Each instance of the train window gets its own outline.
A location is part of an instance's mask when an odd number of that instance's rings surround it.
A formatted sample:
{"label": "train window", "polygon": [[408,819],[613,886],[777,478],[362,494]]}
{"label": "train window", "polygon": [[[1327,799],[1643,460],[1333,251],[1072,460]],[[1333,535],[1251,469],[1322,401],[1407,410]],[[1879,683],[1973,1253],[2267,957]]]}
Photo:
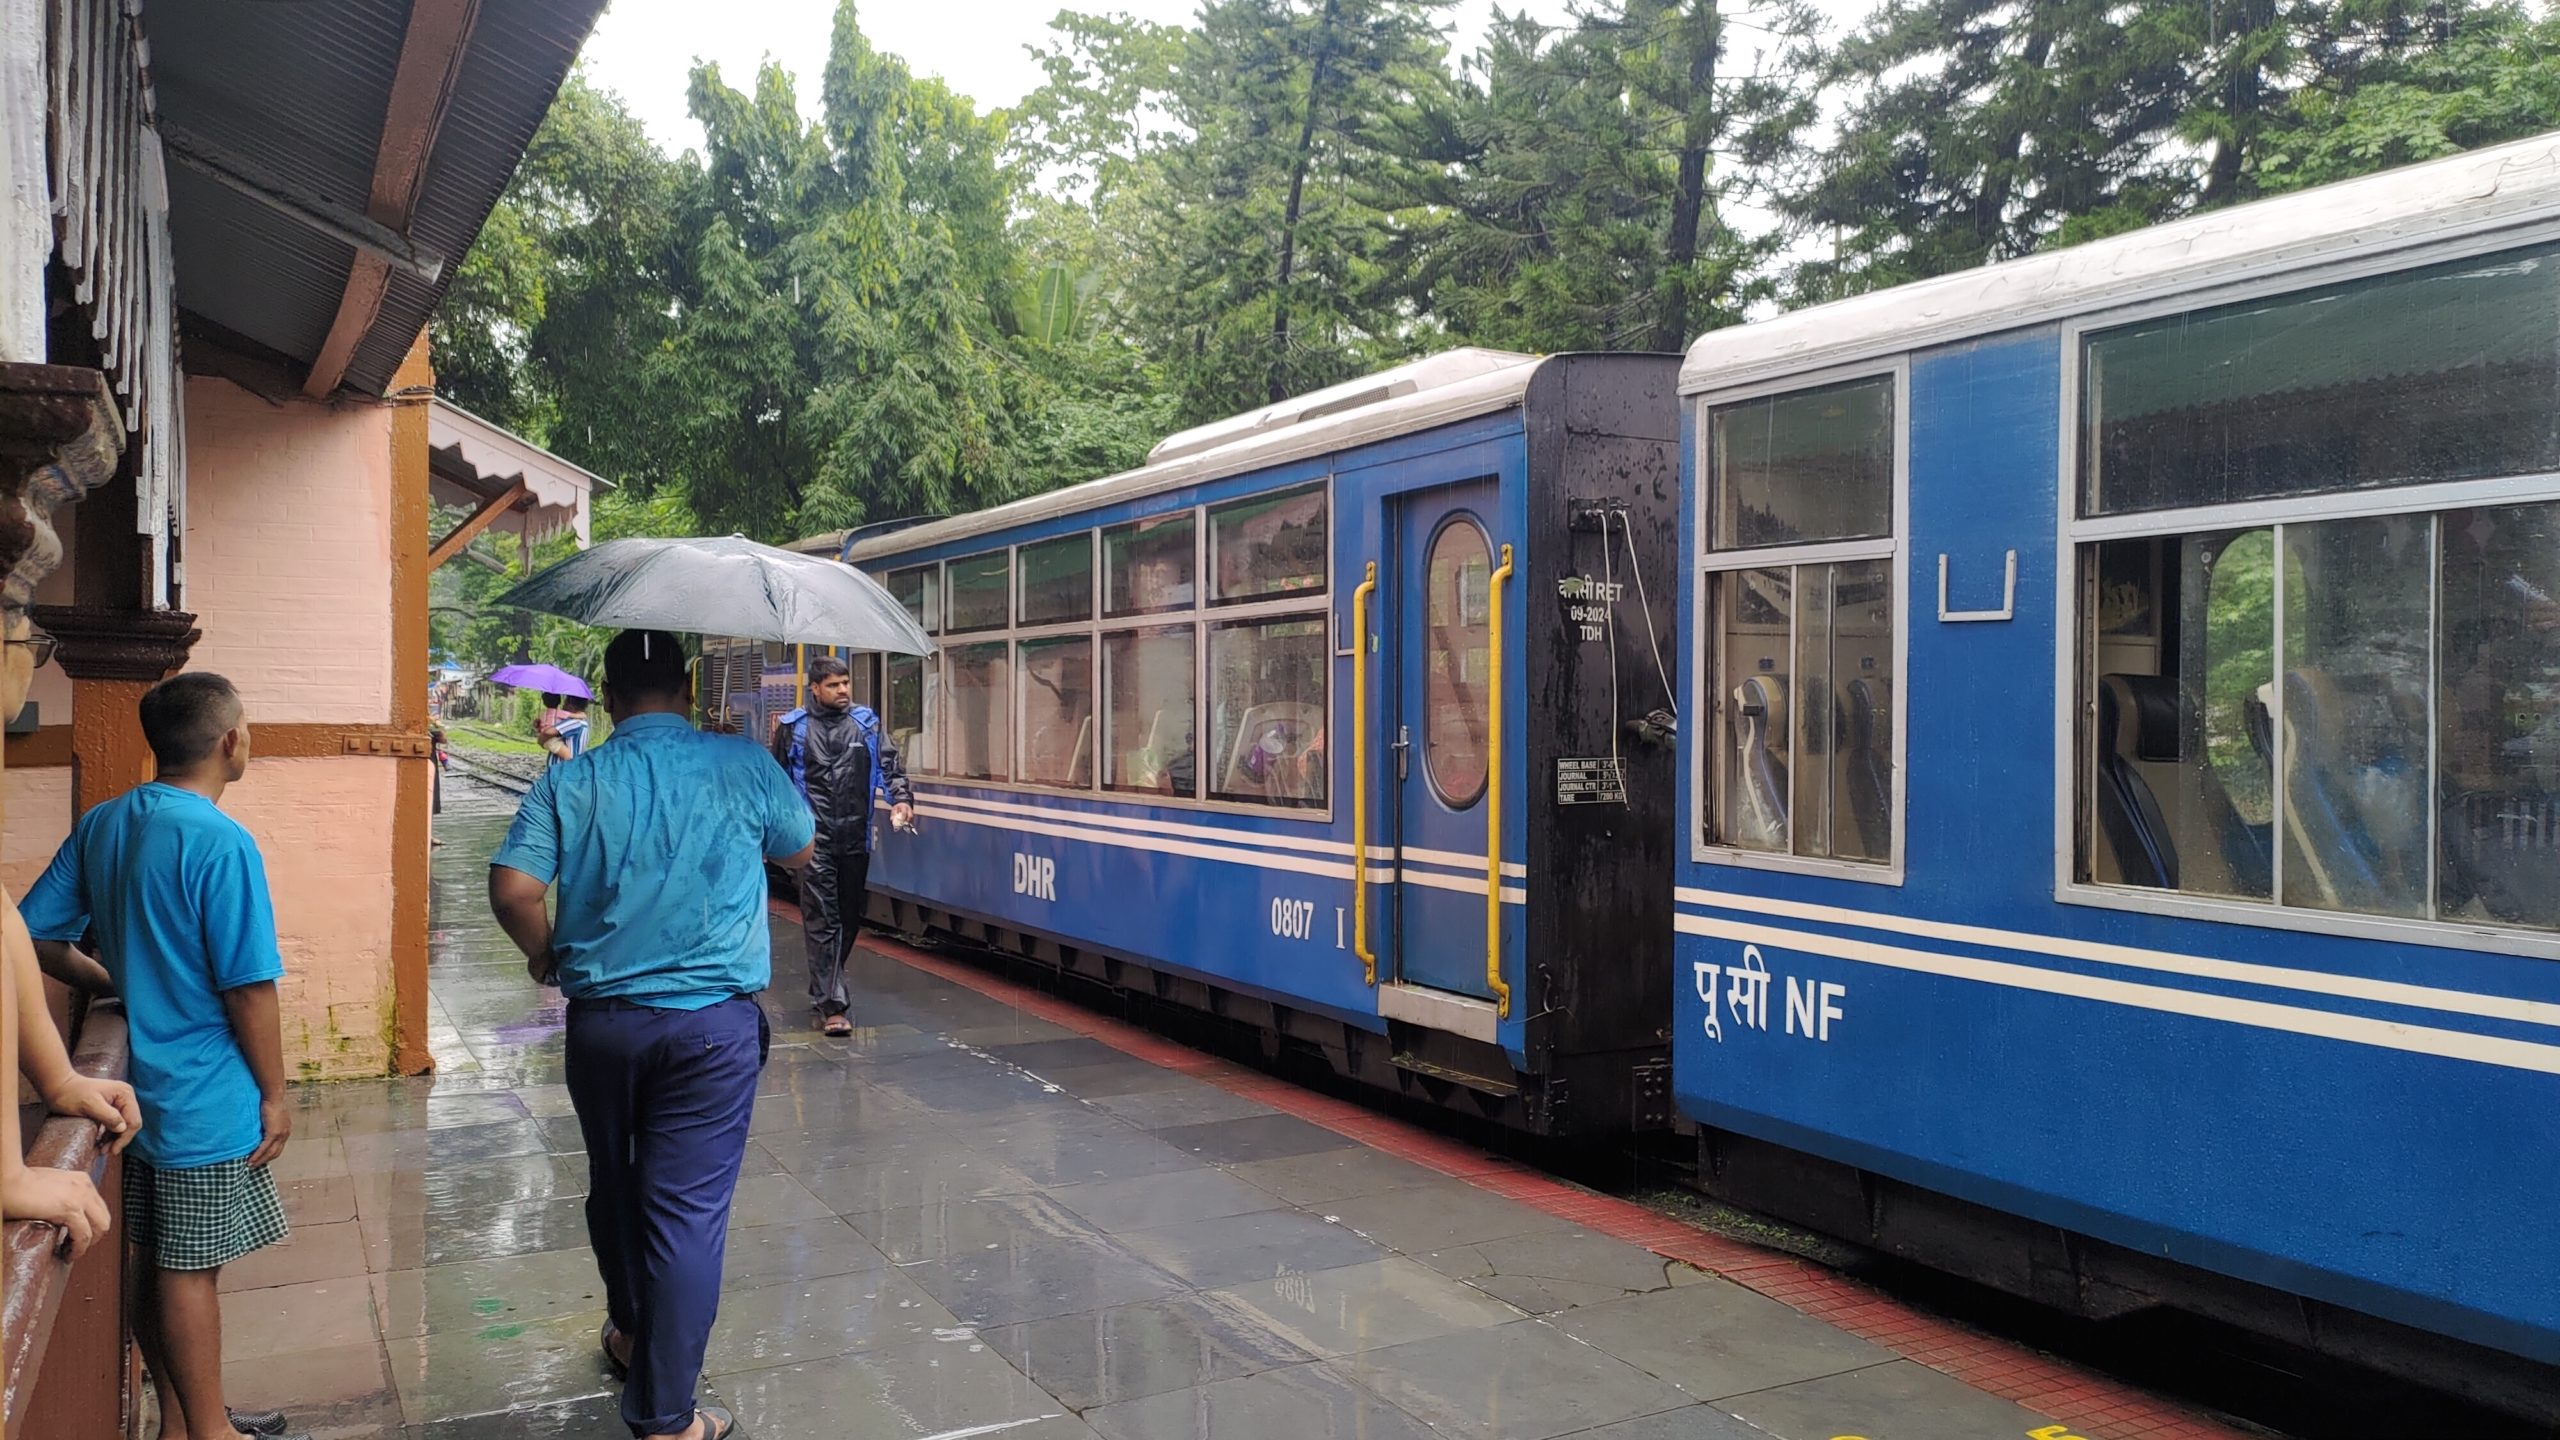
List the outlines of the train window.
{"label": "train window", "polygon": [[1103,637],[1103,681],[1107,710],[1105,789],[1191,798],[1197,795],[1194,743],[1196,630],[1191,624],[1110,631]]}
{"label": "train window", "polygon": [[916,656],[887,656],[883,658],[886,683],[886,703],[882,719],[890,740],[900,749],[904,766],[916,774],[933,774],[939,771],[939,759],[926,725],[926,676],[929,662]]}
{"label": "train window", "polygon": [[2560,395],[2560,246],[2546,245],[2151,319],[2094,333],[2083,339],[2079,456],[2082,512],[2099,516],[2560,471],[2560,429],[2550,422]]}
{"label": "train window", "polygon": [[939,567],[928,565],[890,572],[885,583],[890,592],[928,634],[939,633],[943,627],[939,593]]}
{"label": "train window", "polygon": [[944,581],[948,607],[947,630],[956,633],[1005,628],[1011,611],[1010,551],[999,550],[948,562]]}
{"label": "train window", "polygon": [[1710,412],[1711,549],[1723,551],[1886,537],[1892,533],[1895,417],[1894,378],[1874,377],[1714,407]]}
{"label": "train window", "polygon": [[1213,601],[1223,604],[1321,594],[1325,587],[1328,560],[1326,487],[1321,483],[1209,507]]}
{"label": "train window", "polygon": [[1222,800],[1297,807],[1322,807],[1327,796],[1326,683],[1331,654],[1323,617],[1295,617],[1234,622],[1211,627],[1209,638],[1211,798]]}
{"label": "train window", "polygon": [[2560,848],[2560,723],[2552,720],[2560,673],[2560,502],[2304,520],[2238,531],[2111,541],[2083,549],[2097,603],[2083,630],[2091,697],[2084,710],[2082,878],[2103,883],[2274,903],[2288,909],[2560,929],[2560,897],[2547,882]]}
{"label": "train window", "polygon": [[1113,618],[1159,613],[1191,608],[1195,601],[1195,522],[1191,511],[1111,527],[1102,532],[1106,589],[1105,616]]}
{"label": "train window", "polygon": [[1490,551],[1483,531],[1471,519],[1459,518],[1444,525],[1432,541],[1426,567],[1428,637],[1425,679],[1424,764],[1432,788],[1443,803],[1460,810],[1470,806],[1483,794],[1488,772],[1490,632]]}
{"label": "train window", "polygon": [[1085,633],[1020,642],[1018,674],[1022,698],[1022,747],[1020,777],[1024,783],[1082,789],[1092,785],[1095,742],[1093,704],[1093,638]]}
{"label": "train window", "polygon": [[1701,592],[1707,603],[1700,673],[1707,680],[1710,715],[1698,774],[1705,791],[1700,842],[1756,864],[1761,856],[1879,868],[1897,864],[1897,541],[1894,535],[1900,377],[1885,374],[1707,407],[1705,523],[1714,542],[1704,556]]}
{"label": "train window", "polygon": [[1019,623],[1026,626],[1086,621],[1092,617],[1093,538],[1090,532],[1079,533],[1021,547],[1019,554]]}
{"label": "train window", "polygon": [[946,719],[944,773],[957,778],[1002,781],[1009,779],[1011,746],[1010,641],[949,646],[944,652]]}

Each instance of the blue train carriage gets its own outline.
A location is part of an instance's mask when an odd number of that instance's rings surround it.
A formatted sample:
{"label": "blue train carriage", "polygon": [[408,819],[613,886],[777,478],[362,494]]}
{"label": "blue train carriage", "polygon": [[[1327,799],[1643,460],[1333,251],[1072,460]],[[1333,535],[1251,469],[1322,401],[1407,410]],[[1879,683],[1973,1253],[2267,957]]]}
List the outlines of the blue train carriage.
{"label": "blue train carriage", "polygon": [[[890,658],[869,678],[919,791],[919,832],[883,836],[870,875],[877,921],[993,943],[1085,979],[1259,1029],[1267,1050],[1319,1057],[1336,1071],[1538,1134],[1667,1125],[1671,751],[1642,717],[1669,709],[1668,672],[1647,637],[1669,641],[1676,481],[1676,356],[1521,356],[1460,349],[1166,439],[1140,470],[849,546],[847,559],[882,579],[939,638],[933,659]],[[1638,569],[1651,575],[1655,613],[1639,598]]]}
{"label": "blue train carriage", "polygon": [[1717,1193],[2057,1305],[2106,1315],[2163,1303],[2197,1307],[2335,1354],[2395,1365],[2527,1413],[2552,1414],[2560,1346],[2560,1258],[2546,1208],[2560,1178],[2560,457],[2560,137],[2544,137],[1824,306],[1700,339],[1685,361],[1680,650],[1690,668],[1677,872],[1676,1089]]}

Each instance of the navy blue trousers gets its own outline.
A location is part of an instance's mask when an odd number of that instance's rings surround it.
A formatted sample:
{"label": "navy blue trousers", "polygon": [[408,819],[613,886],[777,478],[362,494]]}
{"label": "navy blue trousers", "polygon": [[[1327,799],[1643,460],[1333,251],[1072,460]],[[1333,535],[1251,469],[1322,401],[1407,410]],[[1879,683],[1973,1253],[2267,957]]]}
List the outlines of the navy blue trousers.
{"label": "navy blue trousers", "polygon": [[770,1040],[766,1020],[753,996],[740,996],[698,1011],[652,1009],[614,1001],[573,1001],[568,1008],[566,1082],[588,1147],[591,1177],[586,1216],[614,1327],[633,1340],[633,1358],[621,1412],[633,1436],[680,1434],[691,1422],[705,1348],[717,1313],[729,1213],[746,1146],[755,1092]]}

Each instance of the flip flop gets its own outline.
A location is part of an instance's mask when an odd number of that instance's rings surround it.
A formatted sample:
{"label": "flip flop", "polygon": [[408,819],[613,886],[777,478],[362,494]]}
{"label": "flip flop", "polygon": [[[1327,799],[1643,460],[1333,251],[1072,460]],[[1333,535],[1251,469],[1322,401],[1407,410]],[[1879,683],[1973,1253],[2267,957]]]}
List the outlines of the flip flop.
{"label": "flip flop", "polygon": [[286,1432],[289,1422],[284,1413],[276,1410],[245,1412],[227,1409],[227,1417],[234,1430],[243,1434],[265,1437],[280,1436]]}
{"label": "flip flop", "polygon": [[697,1406],[696,1414],[704,1423],[704,1440],[743,1440],[737,1422],[731,1413],[719,1406]]}
{"label": "flip flop", "polygon": [[629,1366],[616,1353],[611,1341],[617,1331],[611,1321],[607,1320],[599,1329],[599,1345],[609,1373],[617,1381],[627,1381],[629,1377]]}
{"label": "flip flop", "polygon": [[821,1029],[826,1036],[841,1038],[850,1037],[854,1031],[854,1027],[847,1014],[840,1013],[826,1016]]}

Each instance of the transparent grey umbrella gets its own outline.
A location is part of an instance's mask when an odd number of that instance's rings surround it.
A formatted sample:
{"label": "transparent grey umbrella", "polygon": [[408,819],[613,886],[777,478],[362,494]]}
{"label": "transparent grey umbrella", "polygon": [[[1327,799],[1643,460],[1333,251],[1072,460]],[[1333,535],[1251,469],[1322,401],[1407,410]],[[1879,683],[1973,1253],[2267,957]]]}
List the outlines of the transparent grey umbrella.
{"label": "transparent grey umbrella", "polygon": [[600,544],[530,577],[495,600],[496,604],[548,613],[600,626],[640,628],[926,656],[936,648],[903,606],[867,576],[837,560],[787,551],[733,536],[717,538],[627,539]]}

